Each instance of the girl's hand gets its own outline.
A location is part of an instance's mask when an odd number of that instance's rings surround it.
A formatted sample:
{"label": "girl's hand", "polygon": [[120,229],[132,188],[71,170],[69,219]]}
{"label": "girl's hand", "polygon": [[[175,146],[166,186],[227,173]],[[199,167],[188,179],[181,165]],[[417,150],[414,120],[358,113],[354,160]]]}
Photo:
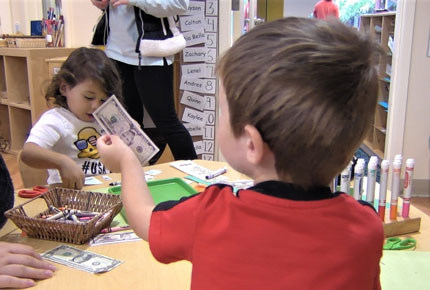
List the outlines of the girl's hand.
{"label": "girl's hand", "polygon": [[121,172],[121,166],[124,165],[126,166],[127,160],[132,160],[137,158],[134,153],[118,136],[114,135],[104,135],[99,137],[97,141],[97,148],[100,155],[100,159],[103,164],[112,172]]}
{"label": "girl's hand", "polygon": [[109,4],[109,0],[89,0],[91,1],[93,5],[102,10],[105,10]]}
{"label": "girl's hand", "polygon": [[34,286],[36,282],[32,279],[44,279],[52,277],[54,271],[56,271],[55,266],[43,260],[31,247],[24,245],[12,243],[0,242],[0,288],[26,288]]}
{"label": "girl's hand", "polygon": [[73,160],[66,156],[65,157],[63,162],[62,160],[59,170],[62,181],[62,187],[73,189],[82,189],[85,180],[85,176],[82,170],[79,165],[74,162]]}

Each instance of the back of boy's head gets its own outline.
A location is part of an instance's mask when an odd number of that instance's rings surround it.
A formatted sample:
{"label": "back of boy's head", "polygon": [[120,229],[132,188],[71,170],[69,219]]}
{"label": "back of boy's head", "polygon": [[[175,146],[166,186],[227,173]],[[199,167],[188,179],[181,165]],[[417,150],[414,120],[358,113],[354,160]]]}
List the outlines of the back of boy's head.
{"label": "back of boy's head", "polygon": [[304,18],[283,18],[256,27],[236,41],[233,46],[221,59],[218,68],[223,83],[227,98],[233,133],[238,137],[247,123],[255,126],[274,154],[276,170],[281,180],[291,180],[296,184],[305,188],[330,184],[331,179],[344,168],[365,136],[375,109],[377,98],[377,74],[374,63],[381,48],[367,37],[344,25],[337,20],[326,21]]}
{"label": "back of boy's head", "polygon": [[46,100],[64,108],[68,108],[66,98],[60,93],[60,86],[63,81],[72,88],[83,81],[90,79],[98,83],[109,98],[113,93],[120,99],[122,98],[121,79],[118,71],[113,61],[108,58],[102,50],[93,48],[80,47],[73,51],[62,65],[59,71],[54,77],[49,87],[45,96]]}

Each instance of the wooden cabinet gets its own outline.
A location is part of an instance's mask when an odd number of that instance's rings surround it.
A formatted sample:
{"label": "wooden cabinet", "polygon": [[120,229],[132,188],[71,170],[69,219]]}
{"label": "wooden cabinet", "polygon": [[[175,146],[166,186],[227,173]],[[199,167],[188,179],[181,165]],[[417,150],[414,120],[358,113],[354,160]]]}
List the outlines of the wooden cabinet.
{"label": "wooden cabinet", "polygon": [[32,125],[37,121],[39,117],[47,108],[44,93],[50,81],[48,73],[48,65],[45,60],[49,58],[67,56],[74,50],[71,48],[0,48],[0,137],[9,144],[8,152],[12,153],[16,153],[21,150],[27,138]]}
{"label": "wooden cabinet", "polygon": [[378,102],[375,114],[366,137],[364,143],[372,152],[379,156],[380,160],[384,158],[387,126],[388,113],[390,101],[391,69],[392,57],[394,46],[395,12],[388,13],[382,13],[361,15],[360,24],[360,31],[369,33],[381,46],[386,53],[386,55],[379,56],[377,68],[378,72],[379,83]]}

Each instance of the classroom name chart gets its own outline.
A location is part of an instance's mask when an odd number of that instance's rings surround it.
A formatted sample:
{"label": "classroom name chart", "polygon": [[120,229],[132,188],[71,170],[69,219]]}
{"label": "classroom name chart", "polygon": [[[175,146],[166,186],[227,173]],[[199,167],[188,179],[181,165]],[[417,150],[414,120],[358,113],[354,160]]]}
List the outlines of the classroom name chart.
{"label": "classroom name chart", "polygon": [[217,81],[215,74],[215,65],[218,55],[218,0],[190,1],[188,9],[186,13],[179,16],[179,25],[186,41],[186,46],[181,54],[180,65],[180,100],[182,115],[182,121],[192,137],[197,155],[200,155],[202,160],[214,160],[215,148],[216,103]]}

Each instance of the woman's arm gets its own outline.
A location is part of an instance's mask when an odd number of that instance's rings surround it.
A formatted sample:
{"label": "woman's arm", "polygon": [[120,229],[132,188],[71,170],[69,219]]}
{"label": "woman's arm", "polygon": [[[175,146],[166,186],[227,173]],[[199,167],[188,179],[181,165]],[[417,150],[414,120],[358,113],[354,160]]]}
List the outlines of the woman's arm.
{"label": "woman's arm", "polygon": [[146,13],[152,15],[156,17],[165,17],[179,15],[184,13],[188,10],[189,0],[111,0],[110,2],[112,6],[127,5],[136,6],[143,10]]}
{"label": "woman's arm", "polygon": [[89,0],[91,1],[93,5],[102,10],[105,10],[109,4],[109,0]]}
{"label": "woman's arm", "polygon": [[78,164],[76,164],[74,160],[67,156],[63,154],[55,152],[49,149],[43,148],[36,144],[31,142],[27,142],[24,146],[23,150],[21,154],[21,160],[28,165],[35,168],[44,169],[55,169],[59,170],[62,180],[62,186],[68,188],[77,189],[81,189],[84,184],[85,176]]}

